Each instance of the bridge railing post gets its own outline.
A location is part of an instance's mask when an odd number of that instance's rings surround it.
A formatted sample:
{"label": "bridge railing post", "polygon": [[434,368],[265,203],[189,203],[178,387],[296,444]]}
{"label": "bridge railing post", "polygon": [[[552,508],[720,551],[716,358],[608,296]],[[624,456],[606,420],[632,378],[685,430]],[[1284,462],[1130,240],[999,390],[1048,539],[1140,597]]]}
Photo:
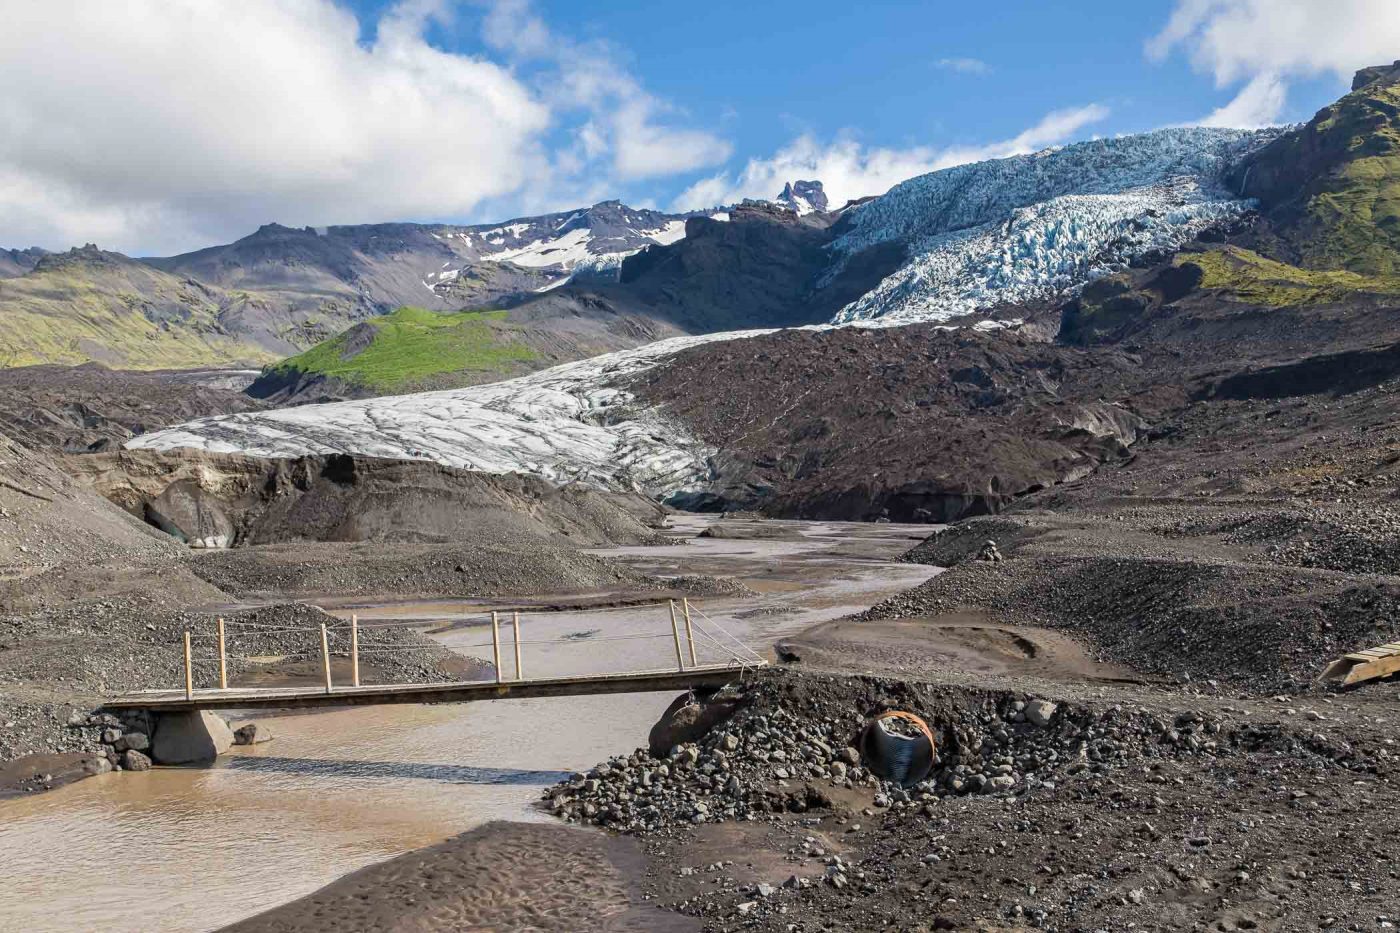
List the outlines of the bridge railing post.
{"label": "bridge railing post", "polygon": [[222,617],[217,619],[219,662],[219,687],[225,691],[228,687],[225,628],[225,621]]}
{"label": "bridge railing post", "polygon": [[494,610],[491,615],[493,650],[493,656],[495,668],[495,679],[497,683],[503,682],[501,651],[499,629],[499,613]]}
{"label": "bridge railing post", "polygon": [[671,625],[672,629],[677,667],[678,672],[685,670],[683,659],[680,633],[675,602],[673,599],[668,601]]}
{"label": "bridge railing post", "polygon": [[325,623],[321,623],[320,628],[321,645],[322,653],[324,676],[326,693],[331,693],[333,689],[330,656],[328,642],[328,635]]}
{"label": "bridge railing post", "polygon": [[352,614],[350,635],[351,647],[351,664],[352,686],[357,687],[361,686],[360,678],[359,659],[358,621],[356,614]]}
{"label": "bridge railing post", "polygon": [[686,636],[688,644],[690,662],[692,667],[698,666],[694,637],[693,633],[691,615],[688,598],[683,598],[682,603]]}
{"label": "bridge railing post", "polygon": [[523,680],[522,663],[522,650],[520,634],[520,614],[518,610],[513,612],[513,630],[515,661],[515,679],[518,681]]}
{"label": "bridge railing post", "polygon": [[184,632],[184,663],[185,685],[185,694],[187,700],[192,700],[194,691],[193,684],[192,652],[191,641],[191,634],[188,630]]}

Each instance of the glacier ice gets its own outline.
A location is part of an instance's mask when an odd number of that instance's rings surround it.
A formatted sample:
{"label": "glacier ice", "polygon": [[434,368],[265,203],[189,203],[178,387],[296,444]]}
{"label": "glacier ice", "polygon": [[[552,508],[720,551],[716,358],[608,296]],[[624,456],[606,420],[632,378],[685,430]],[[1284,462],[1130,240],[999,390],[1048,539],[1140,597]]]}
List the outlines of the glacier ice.
{"label": "glacier ice", "polygon": [[[942,320],[991,307],[1066,292],[1151,248],[1177,245],[1204,226],[1249,208],[1222,183],[1228,167],[1281,132],[1198,129],[1165,130],[949,169],[906,181],[883,196],[847,211],[842,234],[832,245],[832,279],[849,256],[893,239],[907,244],[909,260],[872,290],[843,309],[830,326],[886,326]],[[772,332],[761,330],[678,338],[560,366],[500,383],[461,389],[206,418],[134,438],[127,447],[159,449],[186,447],[278,458],[340,452],[380,457],[427,459],[474,471],[528,473],[559,483],[576,482],[661,496],[703,487],[714,452],[659,410],[644,407],[621,384],[624,377],[646,370],[686,347]],[[580,215],[564,216],[535,242],[516,247],[512,259],[569,260],[569,274],[606,276],[634,242],[610,243],[611,251],[574,233]],[[684,224],[670,219],[632,232],[663,243],[684,236]],[[529,232],[506,226],[485,231],[499,240]],[[1017,322],[985,320],[973,326],[988,330]]]}
{"label": "glacier ice", "polygon": [[657,497],[699,486],[708,476],[711,450],[657,410],[642,406],[617,382],[651,367],[678,351],[712,341],[757,336],[771,329],[674,338],[559,366],[503,382],[449,390],[209,417],[132,438],[126,448],[164,450],[183,448],[275,458],[341,453],[387,458],[431,460],[458,468],[494,473],[526,473],[558,483],[580,482],[600,488],[640,492]]}
{"label": "glacier ice", "polygon": [[1226,189],[1224,175],[1240,158],[1276,137],[1283,129],[1251,131],[1193,127],[1167,129],[1138,135],[1089,141],[1032,154],[953,167],[905,181],[884,195],[850,211],[847,228],[832,245],[834,260],[823,281],[832,281],[850,256],[893,239],[906,244],[908,260],[878,286],[837,312],[834,323],[881,319],[894,324],[944,320],[1001,304],[1036,300],[1067,292],[1095,277],[1116,270],[1148,249],[1177,247],[1210,224],[1240,214],[1253,206]]}

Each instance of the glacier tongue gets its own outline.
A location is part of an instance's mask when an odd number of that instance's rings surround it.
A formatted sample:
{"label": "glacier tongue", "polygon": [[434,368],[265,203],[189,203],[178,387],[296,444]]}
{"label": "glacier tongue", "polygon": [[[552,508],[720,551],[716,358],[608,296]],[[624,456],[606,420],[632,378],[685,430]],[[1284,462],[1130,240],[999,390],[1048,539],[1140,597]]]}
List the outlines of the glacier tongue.
{"label": "glacier tongue", "polygon": [[[1237,215],[1251,206],[1224,189],[1223,176],[1238,159],[1282,132],[1197,129],[1166,130],[950,169],[915,178],[846,213],[848,225],[832,246],[831,281],[847,258],[873,245],[895,240],[906,245],[909,260],[872,290],[840,311],[829,326],[885,326],[943,320],[1000,305],[1066,293],[1151,248],[1177,246],[1208,224]],[[678,338],[545,370],[505,382],[445,391],[214,417],[136,437],[129,448],[167,449],[184,447],[278,458],[341,452],[388,458],[426,459],[465,469],[533,474],[560,484],[577,481],[606,489],[636,490],[657,497],[704,487],[714,452],[659,410],[646,407],[619,385],[622,378],[646,370],[686,347],[772,332],[755,330]],[[553,260],[570,259],[573,274],[606,274],[613,259],[588,248],[597,245],[574,233],[569,252],[556,249],[565,239],[525,247]],[[488,231],[520,259],[518,224]],[[683,235],[683,223],[632,232],[663,242]],[[1016,322],[983,320],[977,328],[1013,327]],[[579,221],[576,214],[565,219],[551,235]]]}
{"label": "glacier tongue", "polygon": [[906,242],[909,260],[878,286],[837,313],[834,323],[881,319],[889,323],[939,321],[1002,304],[1041,299],[1076,288],[1093,277],[1116,270],[1148,249],[1177,247],[1210,224],[1242,213],[1253,206],[1224,189],[1223,175],[1238,159],[1276,137],[1282,130],[1247,131],[1203,128],[1180,128],[1106,140],[1097,140],[1033,154],[961,166],[910,179],[850,213],[850,228],[832,244],[836,259],[823,281],[832,281],[850,255],[892,239]]}
{"label": "glacier tongue", "polygon": [[755,336],[772,331],[758,330],[676,338],[564,365],[499,383],[442,391],[211,417],[135,437],[126,448],[164,450],[184,448],[267,457],[287,457],[339,453],[388,458],[425,459],[460,468],[494,473],[525,472],[560,484],[577,481],[602,488],[642,492],[657,497],[698,486],[708,475],[707,459],[713,452],[656,410],[636,405],[633,396],[615,384],[619,379],[646,370],[680,350],[708,342]]}

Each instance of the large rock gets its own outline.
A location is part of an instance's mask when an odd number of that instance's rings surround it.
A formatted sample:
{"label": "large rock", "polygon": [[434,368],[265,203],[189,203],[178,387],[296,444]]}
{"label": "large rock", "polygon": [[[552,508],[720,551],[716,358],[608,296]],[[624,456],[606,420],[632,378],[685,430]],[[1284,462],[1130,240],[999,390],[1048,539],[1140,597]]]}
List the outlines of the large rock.
{"label": "large rock", "polygon": [[1045,727],[1049,725],[1058,709],[1058,704],[1045,700],[1033,700],[1027,704],[1024,712],[1027,720],[1038,727]]}
{"label": "large rock", "polygon": [[140,732],[129,732],[119,738],[113,745],[116,752],[123,752],[129,750],[144,752],[149,748],[149,740],[147,734]]}
{"label": "large rock", "polygon": [[153,740],[152,757],[158,762],[164,764],[180,764],[213,760],[233,745],[234,737],[226,722],[215,714],[205,711],[161,714]]}
{"label": "large rock", "polygon": [[738,699],[726,692],[706,697],[698,697],[688,693],[680,696],[671,704],[649,733],[649,748],[653,756],[659,758],[666,757],[673,747],[697,741],[718,725],[728,720],[738,709]]}
{"label": "large rock", "polygon": [[247,722],[240,725],[233,730],[234,744],[244,746],[261,744],[272,740],[273,736],[270,729],[266,725],[255,722]]}

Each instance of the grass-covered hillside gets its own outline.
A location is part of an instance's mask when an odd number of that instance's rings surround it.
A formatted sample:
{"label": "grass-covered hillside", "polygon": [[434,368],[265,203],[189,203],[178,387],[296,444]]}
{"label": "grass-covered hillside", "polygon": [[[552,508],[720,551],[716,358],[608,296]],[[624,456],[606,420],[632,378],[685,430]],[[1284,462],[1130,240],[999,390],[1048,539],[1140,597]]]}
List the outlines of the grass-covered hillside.
{"label": "grass-covered hillside", "polygon": [[11,367],[42,363],[76,364],[96,360],[112,367],[140,370],[213,366],[262,365],[277,355],[225,327],[224,316],[237,312],[237,303],[248,300],[160,271],[118,255],[89,247],[64,254],[44,257],[28,275],[0,279],[0,366]]}
{"label": "grass-covered hillside", "polygon": [[1366,275],[1345,270],[1327,269],[1307,269],[1270,259],[1250,250],[1234,247],[1203,252],[1179,254],[1174,261],[1176,267],[1199,270],[1199,287],[1222,291],[1241,301],[1268,307],[1327,304],[1349,300],[1362,295],[1383,296],[1400,296],[1400,275]]}
{"label": "grass-covered hillside", "polygon": [[1392,67],[1359,72],[1355,90],[1318,112],[1305,126],[1276,140],[1241,167],[1238,173],[1243,193],[1258,198],[1271,224],[1261,246],[1269,253],[1313,269],[1344,269],[1369,275],[1400,275],[1400,69]]}
{"label": "grass-covered hillside", "polygon": [[359,324],[301,354],[287,359],[266,371],[259,383],[283,385],[311,379],[334,380],[338,392],[384,394],[442,387],[447,383],[476,382],[537,368],[539,354],[521,339],[518,330],[507,323],[505,311],[474,311],[455,313],[441,313],[405,306],[388,315]]}
{"label": "grass-covered hillside", "polygon": [[1400,276],[1365,275],[1345,270],[1315,270],[1281,262],[1240,246],[1225,245],[1180,252],[1165,263],[1097,279],[1065,306],[1060,333],[1062,340],[1083,344],[1122,339],[1154,329],[1159,338],[1172,331],[1177,339],[1189,339],[1191,333],[1224,326],[1241,328],[1259,342],[1280,335],[1299,321],[1323,321],[1342,308],[1351,313],[1379,312],[1400,302]]}

